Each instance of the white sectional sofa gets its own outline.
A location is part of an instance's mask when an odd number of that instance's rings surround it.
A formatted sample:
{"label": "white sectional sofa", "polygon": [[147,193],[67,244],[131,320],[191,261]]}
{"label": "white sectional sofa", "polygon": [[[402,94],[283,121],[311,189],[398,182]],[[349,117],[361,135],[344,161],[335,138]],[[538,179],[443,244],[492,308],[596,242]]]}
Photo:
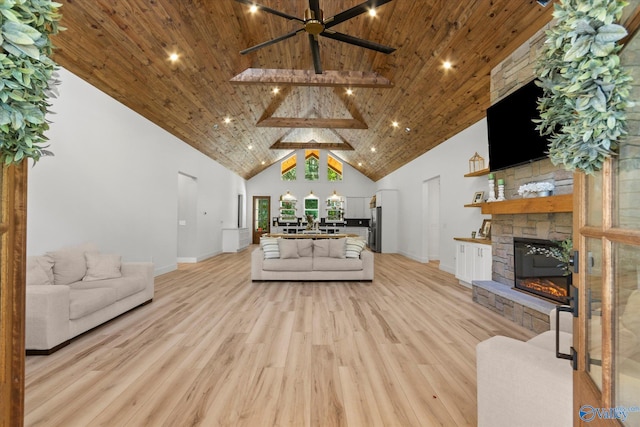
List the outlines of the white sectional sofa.
{"label": "white sectional sofa", "polygon": [[251,280],[257,281],[372,281],[374,277],[374,254],[366,249],[364,241],[354,238],[324,239],[297,239],[274,238],[261,240],[261,245],[252,252],[251,263]]}
{"label": "white sectional sofa", "polygon": [[84,246],[63,249],[27,259],[26,314],[26,348],[28,354],[49,354],[68,344],[71,339],[115,317],[152,300],[154,295],[153,262],[122,263],[119,255],[101,254],[93,244]]}

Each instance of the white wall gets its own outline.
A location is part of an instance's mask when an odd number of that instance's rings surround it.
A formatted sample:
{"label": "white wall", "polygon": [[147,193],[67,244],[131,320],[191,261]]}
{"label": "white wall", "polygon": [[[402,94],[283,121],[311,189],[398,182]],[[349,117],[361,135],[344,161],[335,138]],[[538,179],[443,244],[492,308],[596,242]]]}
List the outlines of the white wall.
{"label": "white wall", "polygon": [[[320,172],[318,181],[306,181],[304,177],[304,150],[297,150],[297,181],[281,181],[280,161],[275,163],[257,175],[247,181],[247,226],[251,229],[252,213],[252,196],[271,196],[271,218],[278,216],[279,197],[288,191],[298,199],[298,216],[302,217],[302,199],[312,191],[318,197],[323,200],[332,195],[335,189],[338,195],[345,197],[372,197],[375,193],[375,183],[356,169],[343,162],[343,180],[339,182],[328,182],[326,168],[328,151],[320,149]],[[333,152],[333,156],[340,159],[339,152]],[[320,216],[325,216],[322,211]]]}
{"label": "white wall", "polygon": [[178,172],[198,178],[197,210],[197,260],[222,252],[221,229],[236,227],[237,194],[246,194],[245,180],[66,70],[61,69],[60,97],[54,101],[51,110],[57,113],[49,117],[53,122],[48,134],[55,157],[42,158],[29,172],[27,241],[27,254],[34,255],[88,241],[96,243],[103,252],[120,253],[125,260],[153,260],[157,274],[176,269],[177,252]]}
{"label": "white wall", "polygon": [[464,178],[464,174],[469,172],[469,160],[476,151],[484,158],[488,160],[488,142],[486,120],[483,119],[406,165],[376,182],[377,189],[399,189],[399,210],[400,214],[399,235],[399,253],[420,261],[425,261],[422,257],[423,234],[428,230],[427,224],[423,224],[425,215],[422,211],[427,208],[422,199],[424,182],[436,177],[440,177],[440,207],[439,211],[440,223],[439,249],[440,269],[451,273],[455,273],[455,252],[454,237],[471,237],[471,232],[479,230],[483,219],[491,217],[481,215],[479,208],[464,208],[464,204],[470,204],[476,191],[488,191],[487,177]]}

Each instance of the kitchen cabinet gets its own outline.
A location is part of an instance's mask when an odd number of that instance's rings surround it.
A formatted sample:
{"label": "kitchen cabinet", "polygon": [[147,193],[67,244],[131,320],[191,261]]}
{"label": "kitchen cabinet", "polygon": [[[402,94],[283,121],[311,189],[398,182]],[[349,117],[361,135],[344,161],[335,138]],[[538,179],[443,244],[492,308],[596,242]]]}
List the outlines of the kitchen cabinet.
{"label": "kitchen cabinet", "polygon": [[346,207],[345,218],[353,219],[368,218],[370,217],[369,206],[369,198],[363,197],[346,197]]}
{"label": "kitchen cabinet", "polygon": [[464,285],[470,287],[472,280],[492,280],[492,247],[490,241],[479,243],[468,241],[456,239],[456,268],[455,277]]}

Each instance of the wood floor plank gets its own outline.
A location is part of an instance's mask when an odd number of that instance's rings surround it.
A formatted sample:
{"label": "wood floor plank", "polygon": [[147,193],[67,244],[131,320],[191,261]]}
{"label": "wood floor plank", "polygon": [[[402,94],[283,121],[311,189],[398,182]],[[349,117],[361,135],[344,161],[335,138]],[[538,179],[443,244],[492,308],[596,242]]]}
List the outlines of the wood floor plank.
{"label": "wood floor plank", "polygon": [[25,426],[34,426],[280,426],[472,426],[476,424],[476,388],[475,347],[478,342],[498,334],[527,340],[533,333],[472,302],[470,291],[433,263],[423,264],[395,254],[375,254],[375,280],[371,282],[251,282],[249,271],[251,249],[235,254],[222,254],[200,263],[180,265],[177,271],[157,277],[155,300],[81,336],[51,356],[28,356],[26,361]]}

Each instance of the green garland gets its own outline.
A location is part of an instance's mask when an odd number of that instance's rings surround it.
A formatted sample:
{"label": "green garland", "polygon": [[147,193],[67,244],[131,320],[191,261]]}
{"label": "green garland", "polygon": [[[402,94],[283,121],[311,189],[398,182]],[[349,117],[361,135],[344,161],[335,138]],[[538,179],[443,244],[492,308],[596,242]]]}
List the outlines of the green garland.
{"label": "green garland", "polygon": [[579,170],[589,174],[601,169],[605,160],[616,153],[620,139],[626,134],[626,108],[631,105],[629,100],[631,76],[621,68],[618,53],[622,48],[617,42],[626,36],[627,32],[623,27],[617,24],[627,3],[621,0],[563,0],[555,5],[554,16],[557,22],[547,33],[547,38],[536,66],[537,82],[544,90],[544,95],[537,101],[541,120],[534,120],[541,135],[549,137],[549,157],[554,165],[562,165],[568,170]]}
{"label": "green garland", "polygon": [[56,71],[58,67],[50,58],[52,46],[49,36],[64,29],[57,24],[61,17],[58,11],[62,5],[48,0],[0,0],[0,161],[6,164],[19,163],[25,158],[31,158],[36,161],[43,155],[50,154],[44,145],[47,139],[44,133],[50,128],[45,116],[50,105],[48,99],[56,96],[55,87],[58,83]]}

